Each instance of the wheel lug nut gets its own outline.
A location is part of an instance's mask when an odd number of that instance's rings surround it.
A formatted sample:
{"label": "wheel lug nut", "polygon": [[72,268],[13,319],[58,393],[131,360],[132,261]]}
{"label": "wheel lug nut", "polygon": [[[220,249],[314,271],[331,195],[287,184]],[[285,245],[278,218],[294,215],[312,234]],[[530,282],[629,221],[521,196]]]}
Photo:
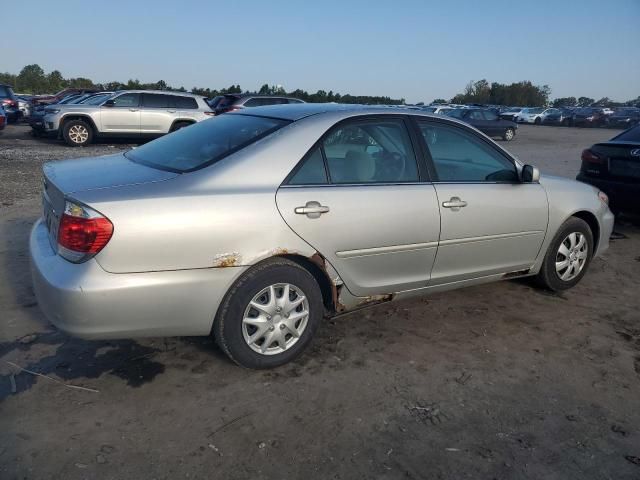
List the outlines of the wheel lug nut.
{"label": "wheel lug nut", "polygon": [[281,330],[285,329],[285,325],[283,324],[281,324],[280,327]]}
{"label": "wheel lug nut", "polygon": [[275,327],[273,325],[269,327],[270,332],[271,331],[274,331]]}
{"label": "wheel lug nut", "polygon": [[268,319],[266,320],[271,320],[272,317],[269,315],[268,314],[266,318]]}

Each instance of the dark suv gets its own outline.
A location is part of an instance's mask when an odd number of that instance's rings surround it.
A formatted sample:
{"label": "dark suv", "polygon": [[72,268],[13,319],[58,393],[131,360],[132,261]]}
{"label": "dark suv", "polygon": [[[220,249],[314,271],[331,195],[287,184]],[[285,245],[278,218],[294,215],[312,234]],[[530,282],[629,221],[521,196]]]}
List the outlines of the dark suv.
{"label": "dark suv", "polygon": [[216,97],[209,102],[209,104],[216,115],[245,108],[261,106],[286,104],[305,103],[304,101],[294,98],[278,96],[251,94],[226,94],[221,96]]}
{"label": "dark suv", "polygon": [[607,117],[602,108],[590,107],[583,107],[585,108],[580,108],[575,111],[572,120],[572,125],[575,126],[596,127],[604,125],[607,121]]}
{"label": "dark suv", "polygon": [[0,104],[3,108],[8,122],[12,123],[17,121],[21,117],[22,113],[19,108],[18,100],[13,91],[12,87],[4,84],[0,84]]}
{"label": "dark suv", "polygon": [[595,144],[581,153],[582,165],[577,180],[593,185],[607,194],[610,200],[610,207],[614,212],[625,211],[640,213],[640,165],[640,124],[621,133],[608,141]]}

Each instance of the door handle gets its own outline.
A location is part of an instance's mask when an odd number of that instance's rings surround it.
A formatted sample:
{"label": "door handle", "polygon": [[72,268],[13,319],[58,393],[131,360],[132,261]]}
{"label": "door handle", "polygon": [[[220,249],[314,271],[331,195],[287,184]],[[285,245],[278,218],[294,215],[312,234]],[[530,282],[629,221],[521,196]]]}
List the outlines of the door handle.
{"label": "door handle", "polygon": [[175,110],[167,110],[168,113],[174,113],[177,111]]}
{"label": "door handle", "polygon": [[130,108],[129,111],[134,112],[136,112],[140,109],[134,108]]}
{"label": "door handle", "polygon": [[310,218],[319,218],[321,214],[328,213],[331,209],[327,206],[322,206],[319,202],[315,201],[308,201],[304,207],[297,207],[293,210],[297,214],[306,215]]}
{"label": "door handle", "polygon": [[459,209],[467,206],[467,202],[462,200],[458,197],[454,196],[448,201],[443,202],[442,205],[445,208],[451,208],[453,212],[454,211],[459,211]]}

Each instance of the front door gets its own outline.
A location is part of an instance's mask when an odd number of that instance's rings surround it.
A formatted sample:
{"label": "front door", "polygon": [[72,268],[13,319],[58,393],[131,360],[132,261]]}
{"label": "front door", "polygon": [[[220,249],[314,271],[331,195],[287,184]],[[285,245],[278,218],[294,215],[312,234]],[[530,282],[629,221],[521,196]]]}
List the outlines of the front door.
{"label": "front door", "polygon": [[136,134],[140,133],[140,93],[125,93],[112,99],[114,105],[106,106],[101,106],[100,111],[101,132],[106,133],[113,133]]}
{"label": "front door", "polygon": [[418,120],[418,125],[428,149],[437,179],[434,183],[440,207],[441,217],[441,231],[438,253],[432,272],[432,284],[439,284],[528,269],[536,260],[546,233],[548,221],[548,203],[545,191],[539,183],[521,183],[516,167],[512,160],[489,142],[469,129],[435,122]]}
{"label": "front door", "polygon": [[389,293],[427,286],[437,250],[437,243],[440,231],[440,217],[435,190],[432,184],[424,182],[424,172],[419,172],[415,154],[405,120],[391,117],[368,119],[365,117],[335,126],[306,156],[278,191],[276,198],[278,208],[285,221],[296,233],[325,257],[336,270],[351,293],[360,296]]}

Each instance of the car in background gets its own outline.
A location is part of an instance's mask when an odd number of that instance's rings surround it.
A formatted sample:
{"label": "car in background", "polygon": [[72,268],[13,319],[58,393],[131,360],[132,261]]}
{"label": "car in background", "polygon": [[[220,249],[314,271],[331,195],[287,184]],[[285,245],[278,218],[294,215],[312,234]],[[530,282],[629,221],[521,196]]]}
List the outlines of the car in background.
{"label": "car in background", "polygon": [[19,108],[19,103],[18,99],[10,85],[0,84],[0,104],[3,108],[6,116],[7,123],[14,123],[18,121],[22,115],[22,114]]}
{"label": "car in background", "polygon": [[633,125],[640,124],[640,108],[632,107],[624,107],[616,109],[613,114],[607,117],[607,126],[618,128],[628,128]]}
{"label": "car in background", "polygon": [[596,107],[582,107],[584,108],[579,108],[575,111],[571,120],[572,126],[585,127],[599,127],[605,125],[607,122],[607,117],[604,113],[602,108]]}
{"label": "car in background", "polygon": [[515,118],[515,121],[519,123],[540,124],[542,123],[542,114],[545,109],[536,107],[537,108],[523,108],[518,114]]}
{"label": "car in background", "polygon": [[97,93],[73,94],[68,95],[58,102],[54,104],[43,105],[39,105],[34,108],[28,120],[29,124],[32,129],[32,133],[36,136],[44,134],[44,121],[43,121],[47,108],[53,108],[64,105],[83,104],[87,103],[92,104],[98,99],[102,98],[104,99],[114,93],[112,92],[99,92]]}
{"label": "car in background", "polygon": [[157,137],[209,118],[214,114],[204,97],[188,93],[165,91],[139,90],[127,90],[117,92],[96,104],[81,104],[51,105],[45,108],[45,115],[43,119],[43,127],[46,134],[62,138],[69,146],[82,146],[90,144],[96,137],[110,137],[143,139]]}
{"label": "car in background", "polygon": [[582,163],[577,180],[590,184],[603,191],[609,196],[611,209],[615,212],[627,212],[640,213],[640,125],[637,125],[617,135],[608,141],[595,144],[583,151],[581,157]]}
{"label": "car in background", "polygon": [[547,125],[559,125],[568,126],[571,124],[574,112],[574,109],[569,108],[560,107],[562,108],[552,108],[548,109],[542,120],[542,124]]}
{"label": "car in background", "polygon": [[66,88],[53,95],[37,95],[32,98],[32,105],[43,105],[57,103],[66,97],[73,94],[75,95],[89,93],[95,93],[100,91],[94,88]]}
{"label": "car in background", "polygon": [[179,335],[211,335],[233,362],[248,368],[273,368],[295,359],[307,348],[323,318],[379,303],[517,277],[533,277],[545,288],[560,292],[576,286],[587,273],[591,260],[607,250],[614,219],[598,189],[566,178],[543,176],[532,166],[523,164],[480,132],[455,119],[412,110],[324,104],[263,106],[218,116],[125,152],[107,156],[46,163],[43,168],[42,215],[31,230],[29,247],[35,296],[43,313],[64,332],[87,338],[120,338]]}
{"label": "car in background", "polygon": [[516,123],[502,118],[493,111],[485,109],[473,108],[468,108],[464,109],[454,109],[446,112],[445,115],[454,118],[458,119],[473,126],[490,137],[500,137],[506,141],[510,141],[514,138],[518,127]]}
{"label": "car in background", "polygon": [[454,109],[453,108],[449,106],[437,105],[433,105],[431,106],[427,106],[420,108],[422,109],[420,110],[428,113],[439,114],[447,114],[445,113],[449,111]]}
{"label": "car in background", "polygon": [[299,99],[281,96],[249,94],[226,94],[214,98],[210,103],[211,107],[216,115],[230,112],[245,108],[250,108],[262,106],[289,104],[298,104],[306,102]]}
{"label": "car in background", "polygon": [[612,115],[614,112],[614,110],[610,108],[606,107],[605,106],[602,110],[605,115]]}
{"label": "car in background", "polygon": [[32,96],[26,95],[16,95],[18,102],[18,107],[21,113],[21,119],[27,119],[30,117],[32,110],[32,104],[31,100]]}
{"label": "car in background", "polygon": [[0,130],[4,130],[5,127],[7,122],[7,118],[3,108],[1,104],[0,106]]}
{"label": "car in background", "polygon": [[501,119],[516,122],[517,117],[523,109],[522,107],[509,107],[505,109],[500,111],[498,115],[499,115]]}

